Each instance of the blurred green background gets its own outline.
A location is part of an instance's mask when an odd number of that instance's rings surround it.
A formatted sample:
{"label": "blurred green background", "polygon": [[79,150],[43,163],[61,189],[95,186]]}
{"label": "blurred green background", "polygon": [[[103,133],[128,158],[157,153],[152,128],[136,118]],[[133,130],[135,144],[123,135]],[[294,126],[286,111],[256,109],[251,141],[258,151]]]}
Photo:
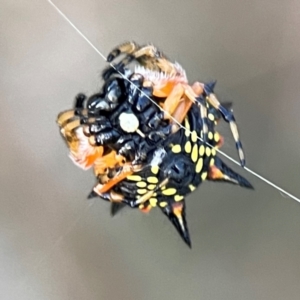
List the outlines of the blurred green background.
{"label": "blurred green background", "polygon": [[[187,199],[187,212],[193,249],[186,247],[171,224],[159,210],[153,210],[148,216],[128,208],[112,219],[109,214],[109,204],[99,200],[89,202],[85,199],[94,183],[93,174],[82,171],[71,163],[55,122],[57,113],[70,107],[77,92],[93,93],[101,86],[100,73],[106,63],[46,1],[1,0],[0,18],[1,50],[0,64],[1,72],[0,149],[1,153],[0,190],[1,199],[0,222],[0,299],[60,300],[95,299],[139,299],[272,300],[297,300],[300,294],[300,205],[234,165],[234,169],[250,180],[255,187],[255,192],[225,184],[205,183]],[[55,0],[55,2],[92,42],[106,55],[115,45],[130,39],[140,43],[153,42],[171,58],[184,66],[191,81],[217,79],[216,93],[222,101],[232,101],[247,159],[247,166],[300,197],[299,170],[300,132],[300,2],[295,0],[277,1],[256,0],[250,1],[227,0],[161,1]],[[237,154],[228,126],[222,122],[219,129],[225,137],[224,151],[237,159]]]}

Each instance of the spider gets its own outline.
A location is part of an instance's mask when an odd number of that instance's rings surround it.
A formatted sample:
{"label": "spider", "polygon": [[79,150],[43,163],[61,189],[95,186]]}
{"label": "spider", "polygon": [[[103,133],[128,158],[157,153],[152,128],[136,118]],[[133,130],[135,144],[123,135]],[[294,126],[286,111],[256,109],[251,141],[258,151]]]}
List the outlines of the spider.
{"label": "spider", "polygon": [[[153,87],[144,81],[144,77],[134,72],[130,77],[130,81],[134,84],[129,83],[121,77],[116,76],[117,72],[112,72],[110,78],[106,80],[102,92],[96,94],[87,99],[85,109],[83,105],[87,96],[80,94],[77,98],[74,110],[64,112],[59,115],[58,120],[61,131],[69,146],[71,159],[83,169],[87,169],[93,166],[95,174],[99,180],[97,187],[98,194],[102,194],[132,173],[140,169],[142,161],[147,157],[147,153],[154,148],[170,134],[177,132],[178,127],[173,124],[169,127],[167,121],[162,127],[163,113],[147,98],[151,97],[153,99],[166,110],[167,99],[153,95]],[[122,116],[124,116],[124,112],[127,112],[127,119],[136,120],[136,124],[133,131],[131,123],[127,127],[128,120],[122,125]],[[113,172],[109,175],[109,169],[113,170],[117,168],[123,171],[119,172]],[[207,123],[202,120],[202,127],[207,129]],[[142,124],[142,132],[137,128]],[[206,103],[206,112],[210,104]],[[139,132],[139,134],[131,134],[135,131]],[[188,106],[193,102],[188,101]],[[142,91],[136,90],[136,86]],[[203,135],[204,128],[200,134]]]}
{"label": "spider", "polygon": [[[111,62],[121,54],[126,54],[125,58],[113,67],[120,72],[124,72],[124,67],[135,59],[140,65],[135,69],[135,73],[140,73],[144,78],[144,85],[153,85],[153,96],[165,98],[163,108],[165,112],[164,117],[166,119],[174,118],[177,124],[182,122],[188,111],[193,103],[197,103],[200,108],[200,115],[203,125],[203,134],[202,138],[206,143],[208,134],[207,121],[207,103],[219,111],[225,121],[229,123],[236,145],[240,160],[241,166],[245,166],[245,156],[239,136],[238,130],[233,113],[221,104],[214,93],[215,82],[205,84],[197,82],[190,86],[184,70],[178,63],[173,63],[165,56],[153,45],[140,46],[134,42],[127,42],[118,46],[109,53],[106,61]],[[107,79],[113,71],[112,66],[103,72],[103,78]],[[173,132],[178,130],[180,126],[173,126]]]}
{"label": "spider", "polygon": [[[83,104],[87,98],[83,95],[79,95],[76,100],[75,109],[61,113],[57,119],[62,133],[70,149],[70,158],[84,170],[94,166],[94,172],[99,181],[94,190],[100,195],[108,191],[117,184],[133,173],[142,170],[143,166],[141,158],[146,159],[148,152],[154,149],[171,134],[175,134],[179,128],[176,123],[170,121],[166,114],[159,111],[153,106],[148,97],[154,98],[158,105],[180,123],[187,114],[192,104],[192,100],[196,99],[196,104],[200,107],[200,115],[202,122],[200,136],[205,137],[208,133],[208,117],[214,116],[208,113],[208,109],[215,109],[224,119],[224,111],[229,111],[226,107],[220,104],[216,107],[213,103],[204,100],[203,94],[212,94],[214,83],[206,85],[197,82],[191,88],[187,83],[185,72],[178,64],[172,64],[153,46],[142,47],[139,51],[135,51],[138,47],[132,43],[122,48],[120,52],[133,52],[142,66],[136,68],[135,72],[131,74],[129,78],[134,85],[117,76],[115,70],[111,71],[109,79],[105,71],[103,76],[106,80],[102,92],[95,94],[86,101],[86,108]],[[188,98],[189,91],[199,95],[198,99]],[[112,51],[112,55],[107,60],[114,59],[119,51]],[[122,116],[128,114],[127,119],[122,123]],[[120,64],[128,64],[129,60],[124,59]],[[239,140],[238,139],[237,145],[243,154]],[[131,73],[123,66],[122,70],[126,73]],[[143,133],[139,128],[143,124]],[[130,119],[135,119],[135,126]],[[162,126],[163,120],[168,121]],[[183,95],[182,88],[186,88]],[[177,88],[181,89],[178,94]],[[174,96],[176,100],[173,104]]]}
{"label": "spider", "polygon": [[[158,206],[174,225],[180,235],[187,245],[191,247],[191,241],[188,229],[185,213],[185,197],[196,189],[204,180],[219,181],[223,181],[239,185],[248,188],[253,188],[251,184],[244,178],[228,167],[220,158],[216,156],[216,150],[197,138],[197,135],[203,131],[203,125],[198,108],[194,103],[184,119],[184,124],[187,130],[181,130],[169,136],[156,148],[148,153],[147,160],[142,169],[129,175],[121,181],[116,184],[104,193],[99,193],[96,186],[88,197],[100,197],[107,201],[112,202],[112,212],[114,213],[123,205],[127,205],[133,208],[138,208],[144,212],[148,212],[154,207]],[[221,118],[220,112],[209,105],[208,110],[212,116],[208,122],[208,134],[209,144],[217,148],[222,146],[223,140],[215,129],[215,122]]]}
{"label": "spider", "polygon": [[[114,73],[106,80],[101,92],[95,94],[88,98],[82,94],[77,95],[74,109],[59,114],[58,121],[62,134],[70,149],[70,156],[76,164],[85,169],[93,167],[97,178],[97,182],[88,198],[97,196],[112,202],[112,212],[115,213],[121,205],[128,205],[133,208],[137,207],[143,211],[148,211],[155,206],[159,206],[169,218],[187,244],[191,245],[188,229],[185,217],[185,204],[184,197],[196,189],[205,179],[216,181],[226,181],[250,188],[253,188],[248,181],[227,167],[216,155],[216,150],[199,139],[198,135],[203,136],[203,132],[206,127],[208,140],[210,146],[218,148],[222,146],[223,140],[215,130],[215,125],[223,116],[221,110],[208,102],[203,102],[208,116],[204,123],[198,104],[188,100],[190,105],[182,122],[187,130],[174,130],[174,124],[165,118],[159,107],[164,107],[167,97],[155,96],[153,86],[141,75],[134,72],[130,75],[129,79],[143,91],[141,92],[133,85]],[[135,164],[136,158],[143,152],[142,158]],[[145,97],[144,93],[156,103],[158,107]],[[223,108],[230,109],[230,105],[222,104]],[[144,150],[142,145],[146,145]]]}

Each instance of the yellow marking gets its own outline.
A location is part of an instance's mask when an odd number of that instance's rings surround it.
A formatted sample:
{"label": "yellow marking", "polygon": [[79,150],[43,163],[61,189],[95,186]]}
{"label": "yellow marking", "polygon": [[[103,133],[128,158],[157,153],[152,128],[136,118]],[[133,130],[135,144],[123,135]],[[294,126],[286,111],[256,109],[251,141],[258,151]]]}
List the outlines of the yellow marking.
{"label": "yellow marking", "polygon": [[156,183],[158,183],[158,178],[153,176],[151,176],[147,178],[147,182],[155,184]]}
{"label": "yellow marking", "polygon": [[237,141],[239,138],[238,129],[237,131],[237,126],[234,122],[230,122],[229,124],[233,135],[235,141]]}
{"label": "yellow marking", "polygon": [[193,143],[194,141],[194,143],[197,142],[197,135],[196,131],[193,131],[191,135],[191,139]]}
{"label": "yellow marking", "polygon": [[153,193],[152,197],[153,195],[153,197],[157,197],[157,193]]}
{"label": "yellow marking", "polygon": [[208,135],[209,140],[212,140],[214,135],[213,134],[212,132],[209,132]]}
{"label": "yellow marking", "polygon": [[150,198],[149,201],[151,206],[154,207],[157,205],[157,199],[155,198]]}
{"label": "yellow marking", "polygon": [[187,138],[190,134],[190,125],[187,118],[185,118],[185,128],[188,130],[185,130],[185,134]]}
{"label": "yellow marking", "polygon": [[191,142],[189,141],[187,141],[185,145],[185,149],[186,153],[190,153],[191,151]]}
{"label": "yellow marking", "polygon": [[172,152],[175,153],[180,153],[181,151],[181,145],[177,144],[178,145],[174,145],[172,148]]}
{"label": "yellow marking", "polygon": [[162,191],[166,189],[166,186],[162,186],[161,189]]}
{"label": "yellow marking", "polygon": [[213,166],[215,162],[214,158],[213,157],[210,161],[210,166]]}
{"label": "yellow marking", "polygon": [[198,161],[195,169],[196,173],[200,173],[202,169],[203,165],[203,158],[199,158],[199,160]]}
{"label": "yellow marking", "polygon": [[159,206],[164,208],[165,207],[169,204],[166,202],[161,202],[159,205]]}
{"label": "yellow marking", "polygon": [[191,156],[192,161],[195,163],[197,161],[198,157],[198,145],[196,144],[194,144]]}
{"label": "yellow marking", "polygon": [[142,188],[146,187],[147,185],[147,183],[143,181],[139,181],[141,182],[137,182],[136,185],[137,187]]}
{"label": "yellow marking", "polygon": [[207,172],[203,172],[201,176],[202,180],[204,181],[207,177]]}
{"label": "yellow marking", "polygon": [[157,187],[156,186],[155,184],[151,184],[147,186],[148,190],[153,190]]}
{"label": "yellow marking", "polygon": [[205,149],[204,145],[201,145],[199,149],[199,155],[202,156],[204,155]]}
{"label": "yellow marking", "polygon": [[214,140],[217,142],[219,142],[220,138],[220,134],[217,132],[215,132],[214,136]]}
{"label": "yellow marking", "polygon": [[211,155],[211,148],[210,147],[206,147],[206,155],[209,156]]}
{"label": "yellow marking", "polygon": [[196,188],[194,185],[190,184],[189,187],[191,191],[194,191]]}
{"label": "yellow marking", "polygon": [[176,201],[180,201],[185,198],[184,197],[184,196],[179,195],[175,195],[174,198],[175,201],[178,202]]}
{"label": "yellow marking", "polygon": [[212,148],[211,151],[212,156],[216,156],[216,149],[214,148]]}
{"label": "yellow marking", "polygon": [[126,177],[128,180],[135,181],[141,181],[142,179],[142,177],[137,175],[130,175]]}
{"label": "yellow marking", "polygon": [[168,196],[176,194],[176,189],[174,188],[167,188],[169,189],[164,189],[166,190],[162,191],[162,195],[163,194]]}
{"label": "yellow marking", "polygon": [[213,114],[211,112],[210,114],[209,112],[208,117],[211,121],[215,121],[213,120],[215,119]]}
{"label": "yellow marking", "polygon": [[243,150],[241,149],[238,150],[238,151],[240,159],[243,160],[244,160],[245,157],[244,156]]}
{"label": "yellow marking", "polygon": [[148,192],[148,190],[146,189],[137,189],[137,193],[140,194],[144,194]]}
{"label": "yellow marking", "polygon": [[151,171],[153,174],[157,174],[159,171],[159,167],[157,166],[153,166],[151,167]]}

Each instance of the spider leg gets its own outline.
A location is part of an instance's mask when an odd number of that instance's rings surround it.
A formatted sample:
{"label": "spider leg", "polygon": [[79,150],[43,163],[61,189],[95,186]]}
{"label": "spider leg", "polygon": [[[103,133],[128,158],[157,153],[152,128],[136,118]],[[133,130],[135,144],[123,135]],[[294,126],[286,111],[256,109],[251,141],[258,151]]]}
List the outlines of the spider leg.
{"label": "spider leg", "polygon": [[111,62],[120,55],[124,53],[131,54],[135,52],[136,50],[140,48],[135,42],[127,42],[118,46],[111,51],[107,57],[107,61],[110,62]]}
{"label": "spider leg", "polygon": [[62,135],[64,138],[70,151],[69,155],[71,159],[76,165],[85,170],[89,169],[94,164],[95,160],[102,156],[104,150],[102,146],[96,147],[92,146],[89,142],[89,138],[84,134],[82,125],[80,127],[80,120],[76,120],[69,123],[63,128],[61,130]]}
{"label": "spider leg", "polygon": [[233,113],[225,108],[219,101],[213,92],[211,85],[213,86],[215,85],[213,84],[209,85],[205,85],[204,88],[205,92],[207,96],[206,98],[209,104],[211,105],[218,110],[219,110],[223,117],[225,121],[229,123],[233,136],[235,141],[239,156],[241,165],[243,168],[245,165],[245,157],[241,142],[240,140],[237,126]]}
{"label": "spider leg", "polygon": [[167,97],[163,104],[164,115],[164,119],[171,119],[171,118],[181,102],[183,101],[183,97],[184,95],[185,89],[183,85],[179,83],[175,85]]}
{"label": "spider leg", "polygon": [[94,165],[94,172],[97,177],[102,175],[105,174],[106,170],[109,169],[114,169],[117,167],[115,166],[120,166],[124,165],[126,161],[124,157],[116,153],[116,151],[111,151],[111,152],[95,160]]}
{"label": "spider leg", "polygon": [[[90,168],[94,164],[96,160],[101,160],[97,163],[104,162],[109,163],[106,161],[112,157],[103,158],[102,156],[104,151],[103,145],[107,144],[111,139],[115,137],[114,132],[104,118],[89,118],[82,115],[80,120],[76,115],[74,110],[65,112],[59,115],[58,120],[61,129],[61,133],[70,151],[70,158],[76,165],[85,170]],[[110,135],[106,132],[98,132],[108,127]],[[117,157],[115,164],[123,159],[121,156],[118,160]],[[81,126],[85,122],[92,122],[88,125]],[[93,141],[97,141],[101,138],[102,144],[94,142]],[[100,169],[96,172],[100,173]],[[83,117],[86,120],[83,122]]]}
{"label": "spider leg", "polygon": [[189,98],[192,103],[197,103],[200,109],[200,115],[202,122],[202,128],[203,136],[200,137],[202,137],[204,142],[207,142],[208,136],[208,128],[207,109],[206,104],[204,100],[202,95],[203,91],[204,91],[201,83],[197,82],[195,82],[192,87],[188,86],[186,90],[185,95]]}
{"label": "spider leg", "polygon": [[92,192],[90,193],[89,198],[95,197],[96,196],[100,196],[104,193],[108,192],[110,189],[123,180],[127,177],[131,175],[135,172],[140,170],[142,166],[132,166],[131,163],[126,163],[120,170],[113,178],[106,183],[104,184],[99,183],[94,187]]}
{"label": "spider leg", "polygon": [[[148,46],[143,46],[131,52],[125,52],[129,54],[125,56],[119,63],[114,66],[118,70],[123,70],[125,66],[126,66],[134,60],[135,60],[140,64],[145,67],[154,70],[154,69],[158,70],[160,69],[157,63],[159,60],[163,61],[162,56],[162,55],[155,46],[151,45],[146,45]],[[168,62],[167,59],[166,62]]]}

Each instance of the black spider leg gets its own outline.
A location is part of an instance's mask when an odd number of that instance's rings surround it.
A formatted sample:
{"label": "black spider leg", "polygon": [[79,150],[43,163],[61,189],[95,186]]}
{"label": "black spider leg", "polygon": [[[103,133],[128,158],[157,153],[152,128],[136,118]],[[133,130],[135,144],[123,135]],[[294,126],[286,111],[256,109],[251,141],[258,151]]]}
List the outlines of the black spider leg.
{"label": "black spider leg", "polygon": [[108,130],[102,131],[96,134],[95,137],[95,145],[98,146],[103,146],[113,144],[117,142],[120,137],[121,137],[122,133],[115,129],[111,127],[109,128],[106,129]]}
{"label": "black spider leg", "polygon": [[191,248],[191,241],[189,232],[187,224],[186,217],[185,201],[184,199],[178,203],[169,204],[165,207],[160,209],[162,210],[162,211],[168,218],[174,226],[185,243]]}
{"label": "black spider leg", "polygon": [[79,93],[75,98],[75,102],[74,106],[75,110],[79,110],[84,109],[84,102],[86,99],[87,98],[85,94],[81,93]]}
{"label": "black spider leg", "polygon": [[89,97],[87,101],[87,108],[90,113],[97,114],[101,113],[102,115],[105,111],[109,112],[113,110],[116,109],[119,104],[126,96],[126,87],[123,80],[119,78],[111,78],[106,81],[100,93],[97,93]]}
{"label": "black spider leg", "polygon": [[123,73],[121,74],[125,75],[125,66],[135,59],[135,56],[130,53],[132,53],[139,47],[136,43],[132,42],[128,42],[130,43],[125,43],[121,45],[120,45],[111,51],[107,57],[107,62],[109,62],[110,63],[120,55],[124,53],[129,53],[117,64],[113,64],[113,67],[109,66],[103,71],[102,76],[104,80],[107,80],[113,73],[118,72]]}
{"label": "black spider leg", "polygon": [[75,97],[74,112],[74,116],[78,116],[80,119],[80,123],[83,124],[88,118],[88,113],[85,108],[85,101],[87,100],[87,96],[85,94],[81,93],[80,93]]}
{"label": "black spider leg", "polygon": [[219,157],[215,157],[213,166],[210,166],[208,174],[207,180],[219,182],[226,182],[250,189],[254,189],[254,188],[249,181],[234,171],[225,164]]}
{"label": "black spider leg", "polygon": [[215,81],[204,85],[204,90],[207,97],[208,102],[214,107],[219,110],[222,115],[224,120],[229,124],[236,144],[236,148],[238,152],[240,160],[241,166],[244,167],[246,162],[245,161],[245,157],[241,141],[240,140],[236,122],[233,113],[229,110],[224,107],[217,99],[214,94],[213,90],[215,86],[216,82],[217,81]]}

